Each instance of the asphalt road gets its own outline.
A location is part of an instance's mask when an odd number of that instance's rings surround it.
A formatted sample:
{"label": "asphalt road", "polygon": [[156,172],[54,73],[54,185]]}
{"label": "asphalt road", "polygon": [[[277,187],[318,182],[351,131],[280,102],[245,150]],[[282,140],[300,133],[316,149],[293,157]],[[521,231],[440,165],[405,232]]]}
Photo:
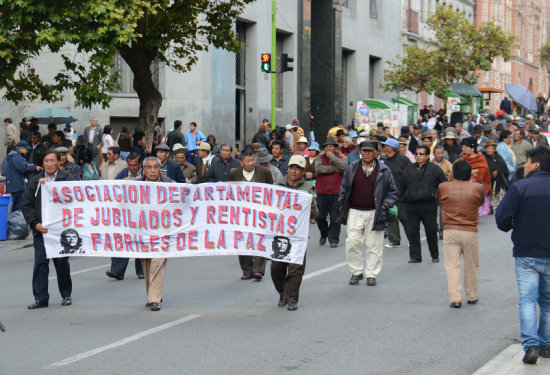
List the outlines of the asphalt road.
{"label": "asphalt road", "polygon": [[[480,225],[480,301],[478,305],[452,309],[448,306],[446,279],[443,263],[433,264],[423,241],[424,264],[409,264],[406,240],[400,249],[385,249],[383,268],[376,287],[348,285],[349,273],[345,265],[344,226],[340,248],[318,247],[318,229],[311,225],[306,272],[298,310],[293,312],[276,307],[278,296],[268,275],[261,283],[241,280],[237,257],[169,259],[164,286],[164,303],[160,312],[152,312],[143,305],[146,301],[144,282],[137,279],[130,263],[125,281],[116,281],[105,277],[109,259],[71,258],[73,277],[73,306],[63,308],[55,280],[50,281],[50,308],[30,311],[25,307],[32,302],[31,282],[33,259],[33,248],[0,251],[0,320],[8,330],[0,335],[0,374],[144,374],[421,374],[470,374],[519,338],[518,300],[509,235],[498,231],[491,216],[482,218]],[[56,276],[52,263],[50,277]]]}

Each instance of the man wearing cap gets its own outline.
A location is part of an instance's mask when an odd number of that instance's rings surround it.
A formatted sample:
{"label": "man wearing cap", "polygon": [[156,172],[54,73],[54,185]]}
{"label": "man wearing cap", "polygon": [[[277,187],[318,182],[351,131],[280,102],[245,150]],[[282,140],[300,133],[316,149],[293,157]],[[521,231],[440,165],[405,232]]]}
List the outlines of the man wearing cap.
{"label": "man wearing cap", "polygon": [[422,263],[422,257],[420,235],[420,223],[422,222],[424,226],[430,254],[434,263],[439,262],[439,256],[437,230],[437,204],[435,198],[439,184],[448,181],[440,167],[428,161],[430,152],[428,146],[420,145],[415,152],[416,162],[407,167],[403,173],[400,188],[400,195],[406,203],[407,221],[407,229],[408,233],[410,258],[409,263]]}
{"label": "man wearing cap", "polygon": [[179,143],[183,145],[185,144],[185,137],[181,130],[182,130],[182,121],[180,120],[175,120],[174,123],[174,129],[169,132],[167,136],[167,144],[171,151],[172,149],[173,151],[174,144]]}
{"label": "man wearing cap", "polygon": [[260,147],[256,153],[256,160],[257,164],[263,167],[268,168],[271,173],[273,181],[276,181],[284,177],[283,176],[279,169],[270,163],[273,158],[272,156],[265,147]]}
{"label": "man wearing cap", "polygon": [[2,175],[6,177],[7,181],[7,192],[12,196],[12,212],[19,210],[22,206],[22,202],[25,189],[25,177],[29,176],[34,172],[40,172],[42,168],[33,164],[28,164],[25,157],[31,148],[31,147],[25,140],[17,142],[15,150],[14,148],[4,159],[2,163]]}
{"label": "man wearing cap", "polygon": [[175,161],[181,168],[187,183],[194,184],[198,182],[196,167],[190,163],[186,161],[186,156],[187,148],[177,142],[174,146],[173,150],[175,154]]}
{"label": "man wearing cap", "polygon": [[[273,183],[272,175],[268,169],[256,164],[256,156],[252,148],[248,146],[244,148],[240,155],[241,163],[241,167],[234,169],[232,169],[229,175],[229,181],[238,181],[255,182],[271,184]],[[241,280],[248,280],[253,279],[256,281],[261,281],[265,273],[266,259],[262,257],[244,256],[239,256],[239,261],[243,275],[241,276]]]}
{"label": "man wearing cap", "polygon": [[101,180],[114,180],[119,173],[124,169],[127,168],[127,162],[119,159],[120,155],[120,148],[116,146],[110,146],[107,151],[107,162],[102,163],[100,170]]}
{"label": "man wearing cap", "polygon": [[228,180],[229,172],[234,168],[239,168],[241,165],[238,160],[237,160],[231,156],[232,152],[232,146],[228,144],[222,144],[220,150],[220,157],[214,160],[206,175],[207,182],[224,182]]}
{"label": "man wearing cap", "polygon": [[56,149],[60,154],[61,159],[60,160],[59,169],[67,171],[71,177],[72,180],[76,181],[81,180],[81,171],[79,167],[74,163],[68,160],[69,149],[63,146],[61,147],[57,147]]}
{"label": "man wearing cap", "polygon": [[[349,284],[356,285],[366,276],[368,286],[376,286],[377,278],[382,266],[384,231],[388,209],[394,206],[398,197],[397,188],[393,177],[390,168],[377,160],[379,146],[377,141],[368,140],[361,143],[360,147],[362,159],[351,164],[345,172],[338,197],[340,208],[339,222],[347,225],[346,254],[347,264],[352,275]],[[363,258],[362,254],[364,245],[367,246],[366,262],[363,269]]]}
{"label": "man wearing cap", "polygon": [[[317,218],[317,224],[320,231],[320,239],[319,244],[324,245],[328,239],[331,247],[334,248],[338,246],[341,225],[338,221],[338,195],[340,191],[340,187],[347,164],[346,158],[340,154],[336,140],[328,136],[324,144],[324,150],[315,161],[317,204],[319,214]],[[330,226],[326,220],[330,214]]]}
{"label": "man wearing cap", "polygon": [[199,146],[197,151],[198,153],[196,161],[196,167],[197,179],[198,183],[202,183],[207,182],[206,176],[211,165],[215,157],[211,152],[211,146],[206,142],[202,142]]}
{"label": "man wearing cap", "polygon": [[[382,141],[383,151],[386,156],[386,160],[384,162],[389,168],[395,181],[398,193],[401,182],[402,172],[411,164],[409,158],[399,152],[399,142],[394,139],[390,138],[383,142]],[[388,230],[388,235],[389,243],[384,247],[391,248],[396,248],[400,247],[401,238],[400,233],[399,222],[400,220],[406,233],[406,215],[404,203],[402,203],[402,199],[398,196],[396,203],[398,211],[398,220],[396,220],[387,224]]]}
{"label": "man wearing cap", "polygon": [[155,147],[156,157],[160,160],[161,164],[161,172],[163,176],[167,177],[176,182],[181,183],[185,182],[185,178],[182,171],[180,166],[175,162],[169,160],[170,152],[170,148],[165,144],[160,144]]}
{"label": "man wearing cap", "polygon": [[535,148],[541,146],[549,146],[547,138],[543,135],[542,136],[540,128],[536,127],[529,132],[530,133],[530,137]]}
{"label": "man wearing cap", "polygon": [[398,139],[399,147],[399,153],[407,157],[411,162],[411,163],[415,162],[415,160],[414,156],[410,151],[408,148],[408,141],[407,139],[403,137],[399,137]]}
{"label": "man wearing cap", "polygon": [[4,119],[5,129],[5,137],[4,144],[7,148],[7,149],[6,153],[9,154],[15,147],[16,149],[16,145],[20,140],[20,134],[18,130],[12,123],[12,119],[10,118],[6,118]]}
{"label": "man wearing cap", "polygon": [[327,137],[336,138],[338,130],[342,129],[347,136],[348,132],[343,126],[341,123],[335,123],[333,127],[330,129],[329,130],[327,134]]}
{"label": "man wearing cap", "polygon": [[522,129],[516,129],[513,133],[513,141],[510,145],[510,149],[513,151],[516,158],[516,172],[514,178],[518,180],[523,178],[524,165],[527,160],[526,156],[526,152],[532,149],[533,145],[525,140],[525,131]]}
{"label": "man wearing cap", "polygon": [[[294,311],[298,309],[299,290],[305,270],[306,258],[304,254],[304,260],[302,265],[276,261],[272,260],[271,265],[271,277],[276,290],[279,294],[278,306],[281,307],[288,305],[287,310]],[[295,155],[290,157],[288,175],[275,182],[275,184],[289,188],[309,192],[312,196],[312,202],[310,212],[310,220],[316,219],[317,213],[316,203],[313,194],[313,187],[304,180],[306,161],[304,157],[300,155]]]}

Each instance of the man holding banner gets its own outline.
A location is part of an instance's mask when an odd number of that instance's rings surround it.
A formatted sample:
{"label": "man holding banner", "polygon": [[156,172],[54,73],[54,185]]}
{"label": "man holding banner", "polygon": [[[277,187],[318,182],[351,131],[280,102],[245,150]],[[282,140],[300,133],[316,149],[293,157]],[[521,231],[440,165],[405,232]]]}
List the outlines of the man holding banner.
{"label": "man holding banner", "polygon": [[[273,260],[271,264],[271,275],[274,285],[280,296],[278,306],[283,307],[288,304],[287,310],[293,311],[297,310],[297,306],[299,294],[299,290],[305,270],[305,264],[306,260],[304,255],[303,265]],[[290,158],[287,175],[275,182],[275,185],[281,185],[288,188],[305,191],[312,195],[312,202],[310,212],[310,220],[314,220],[318,214],[313,191],[313,186],[304,179],[306,165],[306,161],[304,157],[300,155],[295,155]],[[273,241],[272,246],[273,253],[272,258],[278,259],[287,260],[291,247],[290,240],[286,237],[276,236]]]}
{"label": "man holding banner", "polygon": [[[72,180],[68,172],[59,169],[61,157],[58,151],[53,150],[49,150],[44,153],[43,164],[44,171],[34,176],[28,184],[23,197],[22,212],[27,222],[33,230],[33,240],[35,255],[32,283],[35,302],[27,307],[30,309],[35,309],[48,307],[49,301],[48,285],[49,261],[46,256],[43,234],[49,232],[42,224],[41,197],[41,185],[50,181],[68,181]],[[54,265],[56,270],[58,286],[62,297],[62,305],[67,306],[72,304],[71,294],[72,292],[72,283],[70,272],[69,257],[53,258]]]}

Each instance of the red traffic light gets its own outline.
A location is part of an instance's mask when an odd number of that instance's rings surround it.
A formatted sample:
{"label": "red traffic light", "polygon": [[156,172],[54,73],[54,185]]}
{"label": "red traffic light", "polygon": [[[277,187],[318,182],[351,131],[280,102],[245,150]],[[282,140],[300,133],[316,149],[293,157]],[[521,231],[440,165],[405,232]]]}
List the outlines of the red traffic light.
{"label": "red traffic light", "polygon": [[271,55],[266,53],[262,53],[264,54],[261,54],[261,61],[264,62],[270,62],[271,60]]}

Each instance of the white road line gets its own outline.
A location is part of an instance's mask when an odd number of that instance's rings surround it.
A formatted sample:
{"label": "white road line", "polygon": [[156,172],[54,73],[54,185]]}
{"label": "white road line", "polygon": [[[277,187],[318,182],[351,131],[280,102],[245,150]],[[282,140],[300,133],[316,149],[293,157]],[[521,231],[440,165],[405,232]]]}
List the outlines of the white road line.
{"label": "white road line", "polygon": [[303,277],[303,280],[306,280],[331,271],[335,270],[344,266],[347,265],[347,262],[342,262],[326,268],[316,271],[312,272],[308,274]]}
{"label": "white road line", "polygon": [[[78,271],[72,272],[71,271],[71,276],[87,272],[111,266],[111,263],[107,264],[106,264],[90,268]],[[57,276],[53,276],[48,279],[48,280],[52,280],[57,279]],[[135,259],[130,259],[130,262],[135,261]]]}
{"label": "white road line", "polygon": [[68,358],[51,364],[46,367],[61,367],[90,357],[103,352],[138,340],[150,335],[190,321],[202,316],[197,314],[192,314],[177,320],[158,326],[129,337],[120,340],[105,346],[100,347]]}

